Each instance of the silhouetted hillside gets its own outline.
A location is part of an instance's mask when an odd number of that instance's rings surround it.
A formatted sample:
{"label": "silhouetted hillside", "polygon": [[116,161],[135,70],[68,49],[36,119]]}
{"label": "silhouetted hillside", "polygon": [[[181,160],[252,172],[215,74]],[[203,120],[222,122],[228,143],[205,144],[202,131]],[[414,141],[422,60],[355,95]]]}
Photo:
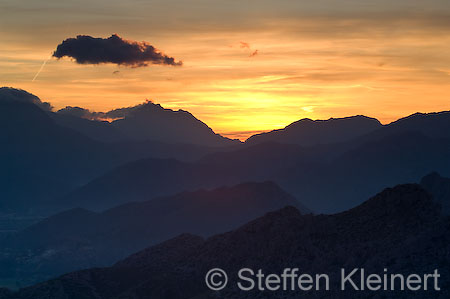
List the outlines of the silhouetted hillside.
{"label": "silhouetted hillside", "polygon": [[263,215],[269,211],[273,211],[289,205],[298,207],[303,213],[310,213],[298,201],[271,182],[263,183],[246,183],[231,187],[224,187],[209,191],[201,190],[193,192],[184,192],[173,196],[154,199],[143,202],[126,204],[100,213],[95,213],[82,209],[73,209],[50,217],[4,240],[4,245],[0,252],[1,279],[16,280],[21,282],[31,283],[70,271],[86,267],[108,265],[137,251],[185,232],[198,234],[205,236],[227,231]]}
{"label": "silhouetted hillside", "polygon": [[108,166],[114,166],[114,155],[100,144],[74,131],[58,126],[40,106],[44,105],[37,99],[24,91],[2,88],[0,92],[0,135],[2,139],[2,146],[0,150],[1,169],[0,174],[0,206],[4,209],[24,207],[33,208],[33,203],[48,199],[80,185],[99,173],[108,169]]}
{"label": "silhouetted hillside", "polygon": [[[98,268],[70,273],[53,280],[24,289],[17,293],[4,295],[2,299],[81,298],[162,298],[166,299],[191,298],[425,298],[448,298],[450,284],[449,275],[450,225],[449,218],[441,216],[439,204],[434,203],[430,195],[417,185],[402,185],[385,190],[360,206],[343,213],[332,215],[302,215],[295,208],[289,207],[270,213],[231,232],[204,239],[191,235],[183,235],[135,254],[109,268]],[[400,273],[406,275],[413,273],[426,274],[438,269],[441,276],[439,282],[440,292],[435,292],[430,285],[428,291],[339,291],[340,267],[350,271],[354,268],[364,268],[367,273],[383,274],[383,269],[387,268],[389,273]],[[238,270],[245,267],[257,270],[262,269],[264,273],[281,273],[286,268],[298,267],[302,273],[316,274],[325,273],[330,276],[330,291],[244,292],[239,290],[236,285]],[[218,293],[208,290],[205,284],[204,277],[208,270],[216,267],[224,269],[229,275],[228,287]]]}
{"label": "silhouetted hillside", "polygon": [[271,132],[254,135],[247,139],[246,144],[252,144],[270,142],[274,142],[290,144],[298,144],[304,146],[344,142],[374,131],[382,126],[380,122],[376,119],[363,116],[354,116],[342,118],[333,118],[326,120],[320,120],[302,119],[293,123],[282,129],[271,131]]}
{"label": "silhouetted hillside", "polygon": [[[176,158],[183,161],[197,159],[203,155],[211,152],[217,148],[178,143],[170,144],[153,141],[125,141],[110,143],[117,139],[121,139],[121,133],[109,123],[89,120],[74,116],[51,112],[51,106],[47,103],[43,103],[39,98],[24,91],[11,88],[0,88],[0,136],[2,140],[0,151],[0,208],[3,213],[10,212],[44,213],[55,209],[55,199],[87,183],[94,178],[123,163],[146,157],[163,158]],[[106,207],[113,207],[113,203]]]}

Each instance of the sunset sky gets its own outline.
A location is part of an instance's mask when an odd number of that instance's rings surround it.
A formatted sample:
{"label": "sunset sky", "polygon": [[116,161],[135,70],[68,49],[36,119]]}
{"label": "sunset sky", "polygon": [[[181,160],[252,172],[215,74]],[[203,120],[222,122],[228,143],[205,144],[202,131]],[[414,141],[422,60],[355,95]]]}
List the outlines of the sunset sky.
{"label": "sunset sky", "polygon": [[[137,104],[149,99],[167,108],[188,110],[219,133],[243,139],[253,132],[283,127],[300,118],[324,119],[359,114],[375,117],[385,123],[418,111],[423,112],[450,110],[450,0],[290,0],[156,0],[81,0],[73,1],[51,0],[1,0],[0,8],[0,85],[24,89],[51,103],[57,109],[70,105],[101,111]],[[82,65],[69,58],[50,58],[61,41],[81,34],[106,38],[115,33],[126,40],[145,41],[167,55],[183,62],[183,66],[151,65],[144,67],[119,66],[114,64]],[[48,61],[37,78],[33,81],[44,62]]]}

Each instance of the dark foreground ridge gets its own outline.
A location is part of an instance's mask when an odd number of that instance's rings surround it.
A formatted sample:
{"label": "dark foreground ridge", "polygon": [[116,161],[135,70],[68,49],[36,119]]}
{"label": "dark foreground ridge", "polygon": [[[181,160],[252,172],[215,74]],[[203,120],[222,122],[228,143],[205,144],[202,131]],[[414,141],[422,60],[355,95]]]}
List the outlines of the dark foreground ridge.
{"label": "dark foreground ridge", "polygon": [[[109,268],[98,268],[74,272],[53,280],[23,289],[15,293],[4,290],[1,299],[32,299],[51,298],[55,299],[108,298],[162,298],[166,299],[193,298],[448,298],[450,289],[449,275],[450,225],[449,218],[442,215],[440,204],[434,201],[429,193],[416,184],[408,184],[386,189],[361,205],[345,212],[333,215],[302,215],[296,208],[288,207],[267,214],[233,231],[206,239],[192,235],[183,235],[135,254]],[[370,273],[382,274],[385,267],[390,273],[417,274],[431,273],[437,268],[441,276],[439,283],[441,291],[405,291],[371,292],[339,291],[338,278],[340,269],[364,268]],[[242,268],[263,269],[264,273],[282,273],[283,268],[299,267],[302,273],[327,273],[330,277],[330,291],[315,291],[263,292],[257,291],[243,292],[236,287],[237,272]],[[218,293],[208,290],[205,285],[204,276],[208,270],[216,267],[224,269],[229,275],[228,287]]]}

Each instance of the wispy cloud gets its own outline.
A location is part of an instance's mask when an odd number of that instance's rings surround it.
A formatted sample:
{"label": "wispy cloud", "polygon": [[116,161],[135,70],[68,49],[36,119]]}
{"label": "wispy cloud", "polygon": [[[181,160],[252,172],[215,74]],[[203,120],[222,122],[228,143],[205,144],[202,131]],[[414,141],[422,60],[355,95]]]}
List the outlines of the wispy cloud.
{"label": "wispy cloud", "polygon": [[253,57],[257,55],[258,55],[259,51],[258,53],[258,50],[256,50],[252,52],[249,57]]}
{"label": "wispy cloud", "polygon": [[250,45],[248,43],[244,42],[241,41],[240,44],[240,48],[245,48],[250,49]]}

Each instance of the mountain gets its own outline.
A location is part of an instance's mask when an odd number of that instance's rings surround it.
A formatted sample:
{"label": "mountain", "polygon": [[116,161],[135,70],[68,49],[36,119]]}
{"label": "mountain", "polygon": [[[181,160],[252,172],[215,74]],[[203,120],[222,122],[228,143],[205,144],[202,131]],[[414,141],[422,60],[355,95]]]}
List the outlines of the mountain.
{"label": "mountain", "polygon": [[223,187],[209,191],[203,190],[192,192],[184,192],[173,196],[158,198],[143,202],[130,203],[97,213],[82,209],[71,209],[48,218],[4,240],[0,255],[0,272],[3,282],[14,280],[24,283],[31,283],[78,269],[111,264],[139,250],[186,232],[208,236],[235,228],[270,211],[274,211],[286,206],[295,206],[303,213],[311,213],[299,202],[270,181],[262,183],[245,183],[230,187]]}
{"label": "mountain", "polygon": [[[185,234],[132,255],[111,267],[89,269],[67,274],[55,279],[15,292],[3,291],[3,299],[80,298],[162,298],[166,299],[179,298],[350,298],[447,298],[450,294],[449,265],[450,235],[450,219],[441,215],[439,204],[435,203],[429,194],[418,185],[410,184],[386,189],[361,205],[343,213],[331,215],[302,215],[296,208],[288,207],[268,214],[232,231],[205,239],[199,236]],[[339,283],[340,267],[349,272],[356,268],[364,268],[366,273],[382,275],[385,267],[388,274],[426,274],[438,269],[440,276],[437,284],[442,290],[438,292],[428,283],[429,291],[401,291],[397,283],[395,291],[353,291],[348,283],[347,290],[341,292]],[[238,269],[248,268],[265,273],[282,274],[284,268],[298,267],[300,273],[329,275],[330,290],[325,292],[323,283],[320,291],[251,291],[245,292],[237,289]],[[228,287],[218,292],[210,291],[205,284],[205,274],[212,268],[223,268],[229,275]],[[359,273],[355,279],[359,282]]]}
{"label": "mountain", "polygon": [[166,109],[157,104],[149,102],[140,105],[128,108],[115,110],[108,112],[109,115],[122,117],[112,122],[112,126],[116,128],[125,135],[137,140],[152,140],[169,143],[188,143],[207,146],[226,146],[239,144],[240,142],[236,140],[231,140],[215,133],[204,123],[196,118],[189,112],[182,110],[175,111],[170,109]]}
{"label": "mountain", "polygon": [[[309,165],[297,164],[277,175],[276,182],[287,191],[297,197],[301,194],[302,201],[313,210],[328,213],[342,211],[361,203],[363,199],[371,196],[379,190],[398,183],[419,182],[422,176],[435,170],[446,176],[450,176],[450,139],[433,139],[416,132],[410,132],[397,135],[390,135],[379,140],[364,143],[342,153],[331,159]],[[329,149],[333,152],[333,146]]]}
{"label": "mountain", "polygon": [[352,141],[339,145],[334,144],[306,147],[291,144],[265,143],[241,147],[235,150],[219,151],[209,154],[197,161],[183,162],[174,160],[148,159],[137,161],[120,166],[71,193],[60,200],[74,206],[79,206],[92,209],[101,209],[102,199],[119,204],[128,199],[135,200],[144,200],[154,196],[166,195],[175,192],[218,187],[223,184],[230,185],[245,181],[274,181],[289,193],[298,198],[314,211],[321,213],[333,213],[346,210],[360,204],[364,199],[374,195],[379,190],[399,183],[418,182],[424,175],[436,170],[444,176],[450,176],[450,139],[435,139],[416,132],[404,132],[369,141]]}
{"label": "mountain", "polygon": [[102,142],[117,142],[126,141],[130,139],[114,127],[107,121],[93,120],[78,116],[68,112],[66,109],[62,109],[56,112],[49,112],[50,117],[59,125],[65,127],[69,128],[78,132],[94,140]]}
{"label": "mountain", "polygon": [[374,131],[382,127],[381,123],[376,119],[359,115],[355,116],[342,118],[331,118],[327,120],[313,120],[305,118],[295,122],[282,129],[270,131],[270,132],[254,135],[247,139],[245,143],[254,144],[268,142],[272,142],[292,144],[298,144],[304,146],[309,146],[321,144],[326,144],[344,142]]}
{"label": "mountain", "polygon": [[232,140],[215,133],[207,125],[196,118],[189,112],[182,110],[176,111],[164,108],[160,105],[148,101],[144,103],[131,107],[115,109],[107,112],[92,112],[83,108],[69,106],[52,113],[52,117],[60,124],[80,132],[94,139],[107,142],[118,141],[142,141],[151,140],[156,142],[172,144],[191,144],[205,146],[219,147],[237,145],[241,143],[237,140]]}
{"label": "mountain", "polygon": [[340,118],[333,118],[326,120],[320,120],[302,119],[293,123],[282,129],[275,130],[265,133],[257,134],[250,137],[246,140],[246,144],[255,144],[269,142],[273,142],[289,144],[296,144],[304,146],[311,146],[323,144],[334,144],[345,143],[349,141],[356,142],[362,142],[375,141],[391,135],[397,135],[407,133],[416,132],[432,138],[450,138],[450,134],[448,129],[450,126],[450,111],[443,111],[432,113],[416,113],[400,119],[386,125],[382,125],[377,119],[359,115],[350,117]]}
{"label": "mountain", "polygon": [[3,211],[13,208],[33,207],[33,201],[43,201],[79,186],[97,174],[107,170],[109,166],[114,166],[114,155],[99,143],[72,130],[59,126],[48,116],[47,111],[43,110],[47,106],[34,96],[23,91],[6,88],[0,88],[0,136],[3,142],[0,151],[0,161],[2,166],[0,172],[0,206]]}
{"label": "mountain", "polygon": [[[0,88],[0,137],[3,141],[0,150],[0,213],[16,213],[47,214],[55,209],[55,200],[119,165],[131,161],[149,157],[160,158],[175,158],[182,161],[194,160],[217,149],[216,147],[177,143],[170,144],[151,140],[137,141],[128,140],[110,123],[85,119],[67,112],[54,113],[50,104],[43,102],[37,97],[25,91],[11,88]],[[105,207],[115,206],[107,203]],[[68,208],[62,205],[57,208]]]}
{"label": "mountain", "polygon": [[[120,204],[129,201],[140,201],[147,200],[153,197],[171,194],[175,192],[192,191],[201,188],[213,188],[225,185],[234,185],[244,181],[261,181],[270,180],[269,174],[278,172],[289,164],[284,161],[297,161],[300,148],[295,146],[273,144],[273,146],[257,146],[250,148],[235,150],[223,151],[216,154],[207,155],[207,158],[196,161],[186,162],[173,159],[143,159],[124,164],[108,172],[58,200],[62,204],[66,206],[76,206],[96,210],[101,210],[111,203]],[[276,159],[272,157],[276,154]]]}
{"label": "mountain", "polygon": [[[8,143],[0,151],[4,167],[0,169],[0,212],[18,209],[35,212],[47,204],[60,210],[79,206],[97,211],[130,201],[139,201],[184,191],[238,184],[244,181],[274,181],[287,191],[302,200],[315,211],[327,213],[342,211],[354,206],[381,189],[400,182],[417,182],[425,174],[436,170],[446,176],[450,176],[450,138],[446,138],[449,113],[417,114],[382,127],[364,135],[345,141],[307,146],[269,142],[222,147],[150,141],[129,141],[111,142],[118,136],[128,136],[119,129],[127,118],[134,124],[147,119],[145,115],[159,115],[150,121],[158,121],[163,115],[170,119],[193,120],[188,114],[165,109],[151,102],[133,107],[118,109],[105,113],[91,112],[83,109],[67,108],[55,114],[49,104],[41,102],[37,97],[20,90],[1,88],[0,95],[3,116],[0,134]],[[375,126],[376,120],[360,116],[319,122],[311,127],[316,128],[342,128],[351,123],[360,128],[359,121]],[[118,119],[112,123],[93,120],[103,118]],[[80,132],[92,132],[90,137]]]}
{"label": "mountain", "polygon": [[450,126],[450,111],[441,111],[443,112],[427,113],[416,113],[404,118],[402,118],[389,124],[385,130],[390,134],[403,132],[408,131],[415,131],[420,132],[425,135],[434,138],[450,138],[450,133],[448,129]]}
{"label": "mountain", "polygon": [[430,193],[442,206],[443,212],[448,215],[450,215],[450,178],[445,178],[440,176],[437,172],[433,172],[423,178],[420,183],[422,187]]}
{"label": "mountain", "polygon": [[[232,182],[223,179],[224,173],[218,168],[214,168],[199,163],[191,162],[184,162],[174,159],[157,159],[150,158],[146,159],[142,159],[121,165],[97,178],[85,185],[63,197],[59,198],[55,204],[59,204],[64,207],[76,206],[98,211],[104,209],[113,205],[117,205],[132,201],[144,201],[158,196],[162,196],[184,191],[193,191],[200,188],[211,188],[220,186],[222,184],[229,184]],[[231,180],[236,184],[239,180]]]}
{"label": "mountain", "polygon": [[416,113],[385,125],[378,129],[360,137],[352,140],[352,145],[359,145],[366,142],[375,142],[390,136],[410,134],[414,133],[434,139],[450,139],[450,133],[447,131],[450,126],[450,111],[441,111],[443,112],[427,113]]}

